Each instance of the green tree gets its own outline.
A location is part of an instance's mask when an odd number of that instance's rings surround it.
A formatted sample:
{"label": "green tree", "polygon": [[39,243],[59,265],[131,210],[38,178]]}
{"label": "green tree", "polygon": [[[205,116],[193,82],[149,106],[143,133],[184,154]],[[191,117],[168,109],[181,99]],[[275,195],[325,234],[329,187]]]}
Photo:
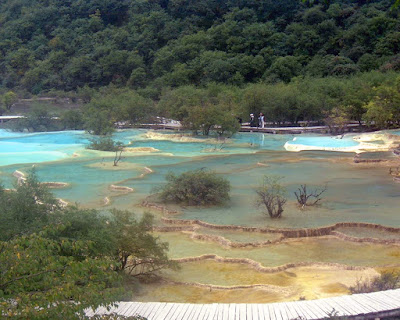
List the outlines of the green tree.
{"label": "green tree", "polygon": [[[400,87],[397,83],[397,85],[391,86],[382,86],[378,87],[375,91],[375,95],[372,99],[366,106],[366,112],[364,118],[369,124],[373,124],[379,128],[387,128],[396,124],[398,125],[400,120]],[[400,82],[399,80],[397,80],[398,84]]]}
{"label": "green tree", "polygon": [[281,218],[282,214],[284,210],[284,206],[287,202],[286,195],[286,188],[282,186],[280,182],[281,178],[274,176],[264,176],[263,180],[260,186],[255,190],[257,195],[257,205],[265,207],[265,214],[274,219]]}
{"label": "green tree", "polygon": [[15,102],[17,102],[18,99],[17,94],[16,95],[13,91],[9,91],[3,95],[2,99],[3,103],[8,111],[10,111],[11,108]]}
{"label": "green tree", "polygon": [[145,277],[154,276],[158,270],[169,268],[178,268],[177,264],[169,259],[167,255],[168,247],[168,243],[162,242],[150,233],[153,226],[153,216],[146,212],[138,221],[130,211],[113,210],[111,219],[108,223],[109,230],[113,237],[114,248],[113,252],[118,263],[117,270],[123,270],[133,277]]}
{"label": "green tree", "polygon": [[126,270],[131,276],[150,277],[163,268],[176,268],[176,264],[170,261],[167,256],[168,245],[151,234],[153,219],[148,213],[138,220],[130,212],[113,210],[108,216],[95,210],[81,209],[75,206],[60,207],[52,194],[48,192],[47,188],[37,180],[36,174],[32,172],[15,190],[0,189],[0,313],[18,319],[58,319],[61,313],[65,319],[83,317],[85,308],[107,305],[121,298],[121,282]]}
{"label": "green tree", "polygon": [[177,176],[176,174],[170,173],[166,176],[167,184],[161,188],[160,196],[163,201],[179,203],[185,203],[191,205],[221,204],[229,199],[230,184],[229,181],[222,177],[217,176],[215,172],[200,169],[192,171],[185,172]]}
{"label": "green tree", "polygon": [[52,113],[48,107],[40,104],[35,104],[26,116],[26,117],[18,120],[11,128],[16,131],[22,131],[27,130],[31,132],[40,132],[55,131],[62,130],[62,124],[56,116]]}
{"label": "green tree", "polygon": [[5,241],[11,239],[17,235],[27,234],[41,230],[49,221],[51,215],[55,210],[59,209],[58,202],[45,186],[40,183],[34,169],[27,175],[26,180],[20,180],[20,182],[16,187],[15,191],[6,191],[0,187],[0,240]]}
{"label": "green tree", "polygon": [[68,110],[61,115],[60,120],[65,129],[77,130],[81,130],[84,126],[83,113],[82,111],[74,110]]}
{"label": "green tree", "polygon": [[[116,263],[108,258],[91,258],[89,252],[90,242],[65,240],[56,241],[46,237],[46,232],[41,233],[15,237],[12,241],[0,242],[0,313],[14,319],[59,319],[60,315],[66,319],[70,319],[84,316],[84,309],[89,307],[96,308],[102,305],[109,305],[120,296],[121,290],[115,287],[120,280],[119,274],[113,271],[112,267]],[[62,228],[61,224],[58,228]]]}

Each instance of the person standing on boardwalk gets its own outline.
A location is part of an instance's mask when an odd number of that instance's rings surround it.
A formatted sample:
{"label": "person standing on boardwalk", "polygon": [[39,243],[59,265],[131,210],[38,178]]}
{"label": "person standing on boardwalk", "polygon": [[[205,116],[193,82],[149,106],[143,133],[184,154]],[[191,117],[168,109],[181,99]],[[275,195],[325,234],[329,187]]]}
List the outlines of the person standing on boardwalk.
{"label": "person standing on boardwalk", "polygon": [[250,116],[250,125],[251,127],[255,127],[257,126],[256,119],[253,113],[251,113]]}
{"label": "person standing on boardwalk", "polygon": [[264,128],[265,124],[264,117],[263,113],[260,113],[258,120],[259,120],[259,126],[260,128]]}

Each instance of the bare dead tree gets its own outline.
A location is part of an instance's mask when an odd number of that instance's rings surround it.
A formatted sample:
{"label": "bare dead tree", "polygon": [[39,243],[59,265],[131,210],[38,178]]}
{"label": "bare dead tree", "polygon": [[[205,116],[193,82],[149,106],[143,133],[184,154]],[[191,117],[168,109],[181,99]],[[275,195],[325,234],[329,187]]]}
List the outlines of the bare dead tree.
{"label": "bare dead tree", "polygon": [[124,150],[118,150],[120,151],[115,151],[115,155],[113,163],[113,166],[117,166],[119,161],[122,159],[122,151]]}
{"label": "bare dead tree", "polygon": [[123,146],[121,142],[117,142],[116,144],[115,142],[115,155],[113,163],[113,166],[117,166],[119,161],[121,161],[122,158]]}
{"label": "bare dead tree", "polygon": [[317,188],[312,191],[311,192],[307,191],[307,185],[306,184],[302,185],[301,185],[297,192],[296,190],[294,193],[297,199],[299,205],[303,208],[307,206],[313,206],[315,205],[322,199],[321,196],[327,189],[327,187],[326,186],[322,188]]}

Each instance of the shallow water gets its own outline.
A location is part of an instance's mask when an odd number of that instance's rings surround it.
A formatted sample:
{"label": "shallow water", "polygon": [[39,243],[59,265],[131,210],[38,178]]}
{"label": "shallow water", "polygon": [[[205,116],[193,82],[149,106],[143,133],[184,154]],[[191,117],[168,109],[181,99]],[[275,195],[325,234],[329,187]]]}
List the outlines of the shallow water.
{"label": "shallow water", "polygon": [[391,232],[382,230],[363,227],[354,228],[350,227],[341,227],[334,230],[337,231],[349,236],[360,238],[371,238],[389,240],[399,240],[400,242],[400,233],[398,232]]}
{"label": "shallow water", "polygon": [[203,235],[220,236],[232,242],[245,243],[263,242],[270,241],[278,240],[282,235],[278,233],[270,233],[266,234],[266,233],[251,232],[235,231],[223,230],[204,228],[198,228],[195,232]]}
{"label": "shallow water", "polygon": [[400,246],[364,243],[345,241],[331,237],[313,238],[302,238],[294,240],[290,240],[280,243],[257,248],[226,248],[216,243],[209,241],[203,241],[191,239],[189,235],[178,233],[165,233],[159,234],[161,241],[166,241],[170,244],[169,257],[176,259],[212,254],[225,258],[246,258],[260,263],[265,267],[278,267],[289,263],[312,262],[337,263],[352,266],[386,266],[399,264],[400,258]]}
{"label": "shallow water", "polygon": [[[187,220],[196,219],[219,225],[235,225],[260,227],[299,228],[321,227],[339,222],[366,222],[399,227],[398,211],[400,195],[400,184],[394,182],[388,171],[388,165],[353,164],[353,153],[318,151],[289,152],[285,150],[285,143],[304,145],[314,148],[351,148],[359,144],[348,135],[341,139],[315,135],[273,135],[254,133],[241,133],[231,139],[215,142],[205,139],[182,138],[174,133],[153,132],[149,136],[147,130],[123,130],[115,133],[114,138],[136,149],[123,153],[123,159],[117,167],[113,166],[114,153],[93,151],[85,149],[91,137],[80,130],[52,133],[12,133],[0,129],[0,179],[5,187],[12,187],[17,180],[12,174],[17,170],[27,173],[34,165],[41,181],[67,182],[67,188],[52,190],[56,196],[73,203],[78,202],[81,206],[108,209],[113,207],[132,210],[139,214],[147,210],[139,205],[156,189],[165,184],[165,175],[171,171],[177,174],[190,170],[207,168],[231,181],[231,200],[221,206],[196,208],[192,207],[179,207],[179,214],[168,217]],[[319,297],[345,293],[357,274],[348,272],[345,282],[337,282],[334,277],[343,276],[343,270],[304,270],[262,275],[247,265],[227,264],[209,261],[186,264],[181,272],[163,274],[168,278],[186,282],[200,282],[204,284],[233,285],[248,285],[261,281],[266,284],[289,288],[286,292],[272,292],[265,289],[217,290],[161,284],[144,286],[138,299],[144,301],[215,302],[266,302],[295,299],[305,295]],[[190,233],[166,232],[158,234],[160,239],[170,243],[170,257],[180,258],[211,254],[227,258],[247,258],[260,263],[266,267],[275,267],[290,263],[337,263],[350,266],[383,267],[400,265],[400,246],[343,241],[333,237],[303,238],[260,247],[227,248],[215,242],[190,239]],[[278,175],[287,190],[288,203],[281,219],[270,220],[256,204],[255,188],[259,186],[264,175]],[[201,227],[195,233],[220,236],[237,243],[276,240],[281,235],[212,229]],[[301,210],[297,205],[294,193],[303,183],[310,189],[327,187],[319,206]],[[340,232],[357,237],[373,237],[381,239],[392,239],[398,236],[388,232],[359,228],[338,228]],[[395,164],[396,158],[391,152],[371,152],[360,155],[364,159],[388,159]],[[112,185],[131,187],[133,192],[113,191]],[[154,210],[157,225],[169,226],[161,221],[162,213]]]}

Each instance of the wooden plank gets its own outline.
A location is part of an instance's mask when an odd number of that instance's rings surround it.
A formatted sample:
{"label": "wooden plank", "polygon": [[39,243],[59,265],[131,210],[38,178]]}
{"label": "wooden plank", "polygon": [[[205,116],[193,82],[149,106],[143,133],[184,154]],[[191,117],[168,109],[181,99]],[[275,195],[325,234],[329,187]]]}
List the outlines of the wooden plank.
{"label": "wooden plank", "polygon": [[112,307],[109,311],[104,307],[100,307],[96,310],[87,309],[85,312],[88,316],[114,313],[127,316],[141,315],[151,320],[184,320],[188,319],[199,320],[231,320],[236,319],[245,320],[290,320],[301,316],[309,319],[322,318],[328,315],[334,309],[339,312],[340,316],[350,316],[389,311],[395,310],[400,308],[400,289],[366,294],[358,294],[350,296],[345,296],[309,301],[303,301],[268,304],[212,304],[206,305],[163,303],[119,302],[118,306]]}
{"label": "wooden plank", "polygon": [[101,306],[102,307],[97,308],[94,313],[94,315],[101,315],[105,314],[106,311],[107,313],[107,309],[105,307]]}
{"label": "wooden plank", "polygon": [[384,304],[380,303],[373,299],[369,298],[363,294],[359,294],[359,299],[366,301],[364,302],[368,304],[377,311],[379,312],[380,311],[386,310],[387,307],[386,304]]}
{"label": "wooden plank", "polygon": [[140,303],[139,307],[135,310],[135,314],[133,314],[133,316],[138,315],[142,316],[142,311],[144,311],[147,307],[146,303]]}
{"label": "wooden plank", "polygon": [[330,311],[328,311],[332,306],[328,304],[324,303],[320,303],[320,300],[310,300],[312,301],[308,301],[312,304],[312,308],[319,314],[321,318],[323,318],[327,317],[327,316]]}
{"label": "wooden plank", "polygon": [[267,320],[269,316],[269,319],[272,320],[278,320],[275,315],[275,312],[273,304],[267,304],[265,305],[264,306],[264,310],[266,310],[266,314],[268,315]]}
{"label": "wooden plank", "polygon": [[228,311],[228,319],[231,320],[235,320],[236,314],[236,304],[229,304]]}
{"label": "wooden plank", "polygon": [[393,307],[392,306],[392,305],[386,301],[387,302],[378,300],[380,299],[376,299],[372,297],[371,296],[371,295],[366,294],[362,296],[364,297],[363,298],[369,301],[370,301],[371,304],[375,304],[374,305],[382,310],[387,310]]}
{"label": "wooden plank", "polygon": [[197,317],[198,309],[197,304],[186,304],[186,307],[184,311],[183,311],[178,319],[180,320],[196,318]]}
{"label": "wooden plank", "polygon": [[170,319],[167,317],[171,309],[173,308],[174,304],[170,303],[166,303],[159,311],[155,317],[154,320],[161,320]]}
{"label": "wooden plank", "polygon": [[[331,310],[327,311],[330,313],[328,314],[336,313],[341,316],[347,315],[351,315],[355,312],[351,311],[354,309],[351,307],[345,306],[343,302],[336,302],[338,301],[334,298],[328,298],[326,299],[322,299],[326,304],[330,306]],[[347,303],[350,304],[352,304],[352,302]]]}
{"label": "wooden plank", "polygon": [[131,302],[127,303],[126,307],[119,313],[117,314],[122,315],[126,315],[130,314],[130,310],[132,310],[138,308],[138,307],[140,303],[138,302]]}
{"label": "wooden plank", "polygon": [[154,314],[155,316],[157,314],[159,309],[163,306],[163,303],[152,302],[151,305],[146,310],[145,314],[143,315],[146,319],[150,320],[154,318]]}
{"label": "wooden plank", "polygon": [[[386,291],[382,291],[384,292],[381,292],[384,297],[387,298],[392,299],[390,300],[394,302],[393,303],[397,304],[397,305],[400,309],[400,293],[397,297],[393,292]],[[391,290],[389,291],[394,291],[392,290]]]}
{"label": "wooden plank", "polygon": [[288,317],[285,309],[282,303],[275,303],[276,307],[275,306],[276,316],[277,318],[283,320],[288,320]]}
{"label": "wooden plank", "polygon": [[212,304],[211,307],[206,309],[206,316],[208,317],[204,317],[203,320],[215,320],[217,318],[218,306],[217,304]]}
{"label": "wooden plank", "polygon": [[379,310],[377,310],[371,306],[369,302],[365,301],[366,300],[362,298],[360,294],[355,295],[351,296],[353,301],[359,305],[359,306],[365,310],[364,314],[370,313],[374,313],[378,311]]}
{"label": "wooden plank", "polygon": [[311,300],[301,300],[303,301],[299,301],[299,304],[302,309],[309,315],[310,319],[318,319],[324,316],[325,313],[323,311],[316,307],[311,302]]}
{"label": "wooden plank", "polygon": [[385,295],[384,292],[377,292],[369,294],[369,297],[383,303],[385,303],[387,304],[389,309],[386,310],[395,309],[396,309],[400,307],[400,300],[398,301],[390,296]]}
{"label": "wooden plank", "polygon": [[293,312],[294,312],[297,314],[297,318],[298,317],[306,318],[306,315],[301,308],[298,307],[298,302],[292,302],[291,301],[290,306]]}
{"label": "wooden plank", "polygon": [[117,314],[120,314],[125,311],[124,310],[128,309],[130,304],[129,302],[122,302],[124,301],[118,302],[118,305],[114,308],[113,312]]}
{"label": "wooden plank", "polygon": [[350,316],[354,314],[357,314],[357,312],[353,311],[354,307],[352,307],[353,301],[345,302],[342,300],[338,300],[333,298],[328,300],[329,304],[333,306],[338,315],[343,316]]}
{"label": "wooden plank", "polygon": [[237,304],[236,315],[236,319],[242,320],[246,320],[247,318],[247,309],[246,304]]}
{"label": "wooden plank", "polygon": [[174,303],[174,305],[172,309],[170,311],[168,315],[168,319],[171,320],[180,320],[180,317],[181,313],[185,311],[185,304],[181,303]]}
{"label": "wooden plank", "polygon": [[343,316],[348,316],[354,314],[353,310],[352,312],[352,307],[351,307],[347,305],[352,303],[346,303],[342,301],[341,302],[334,298],[329,298],[331,299],[327,299],[329,304],[333,306],[338,315]]}
{"label": "wooden plank", "polygon": [[255,305],[251,304],[246,304],[246,320],[253,320],[253,306]]}
{"label": "wooden plank", "polygon": [[326,317],[326,313],[318,306],[317,300],[311,300],[309,301],[302,301],[302,306],[303,306],[308,309],[306,310],[313,314],[313,318],[318,319]]}
{"label": "wooden plank", "polygon": [[283,303],[284,306],[289,319],[294,319],[298,317],[299,316],[293,309],[290,305],[290,303],[286,302],[288,303]]}
{"label": "wooden plank", "polygon": [[223,320],[223,310],[224,312],[223,304],[216,304],[214,305],[215,307],[215,314],[214,319],[219,320]]}
{"label": "wooden plank", "polygon": [[162,304],[153,302],[152,303],[148,305],[148,307],[144,313],[143,312],[143,316],[149,320],[151,319],[154,314],[157,314],[157,310],[159,309]]}
{"label": "wooden plank", "polygon": [[152,303],[142,303],[142,307],[137,311],[140,312],[140,316],[145,317],[146,317],[146,315],[154,306],[154,304]]}
{"label": "wooden plank", "polygon": [[165,303],[159,303],[158,307],[154,312],[153,314],[152,312],[151,319],[153,319],[151,320],[156,319],[157,315],[161,312],[162,312],[162,311],[165,307],[166,309],[167,303],[163,302]]}
{"label": "wooden plank", "polygon": [[185,318],[183,319],[187,319],[202,320],[204,317],[204,312],[203,307],[206,305],[202,304],[195,304],[193,309],[189,311],[191,312],[186,315],[185,313]]}
{"label": "wooden plank", "polygon": [[[195,317],[189,319],[200,320],[204,320],[206,315],[206,309],[211,305],[203,304],[198,304],[196,312],[198,313],[195,316]],[[193,313],[194,316],[193,311],[191,315],[191,317]]]}
{"label": "wooden plank", "polygon": [[222,319],[225,320],[229,320],[229,304],[223,304],[222,306],[223,310],[223,314]]}
{"label": "wooden plank", "polygon": [[351,297],[352,296],[344,295],[346,296],[341,296],[340,299],[335,300],[340,304],[346,304],[346,307],[349,312],[353,315],[365,314],[365,309],[355,302]]}
{"label": "wooden plank", "polygon": [[257,308],[259,317],[259,319],[270,320],[269,318],[268,311],[266,314],[264,311],[263,304],[257,304]]}
{"label": "wooden plank", "polygon": [[308,309],[307,305],[304,304],[305,301],[300,301],[296,303],[296,306],[301,313],[302,311],[303,317],[304,317],[308,319],[314,319],[317,317]]}

